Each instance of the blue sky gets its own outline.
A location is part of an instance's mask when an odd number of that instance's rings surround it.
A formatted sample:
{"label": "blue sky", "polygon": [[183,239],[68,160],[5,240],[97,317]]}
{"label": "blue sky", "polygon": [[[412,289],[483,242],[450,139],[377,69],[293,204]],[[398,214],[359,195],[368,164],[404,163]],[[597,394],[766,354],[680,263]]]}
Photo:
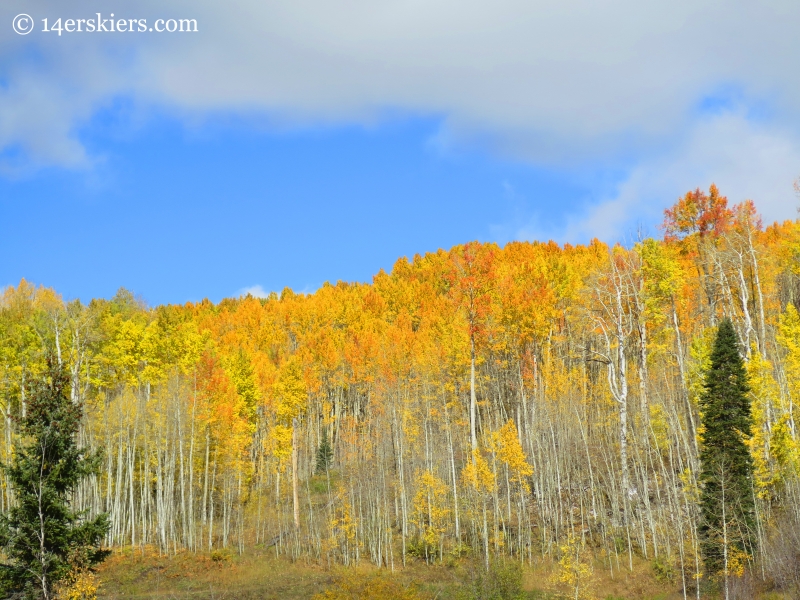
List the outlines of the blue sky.
{"label": "blue sky", "polygon": [[352,126],[275,133],[251,131],[246,123],[208,124],[193,130],[170,118],[155,118],[133,132],[115,124],[109,136],[108,113],[82,132],[82,141],[99,158],[91,171],[74,172],[54,167],[0,180],[4,216],[0,231],[3,254],[15,257],[1,268],[6,282],[22,277],[45,284],[72,298],[108,297],[123,285],[153,303],[222,298],[253,286],[279,291],[286,286],[299,290],[314,290],[326,280],[368,281],[380,269],[389,270],[397,258],[436,250],[474,239],[504,242],[515,237],[517,227],[533,211],[556,223],[570,206],[575,210],[590,191],[587,183],[577,184],[573,174],[546,170],[472,151],[445,154],[430,145],[439,125],[432,119],[399,118],[375,128]]}
{"label": "blue sky", "polygon": [[398,257],[433,251],[473,239],[504,242],[515,237],[516,227],[534,211],[556,222],[590,193],[586,185],[576,184],[576,174],[556,172],[470,150],[444,153],[430,144],[440,125],[435,119],[396,118],[377,127],[348,126],[278,132],[252,131],[246,123],[207,124],[192,130],[170,118],[154,118],[135,130],[114,122],[114,111],[99,116],[80,136],[98,162],[89,172],[50,168],[0,180],[5,215],[0,232],[5,253],[16,257],[2,269],[7,281],[22,277],[52,286],[69,298],[109,297],[122,285],[134,290],[151,303],[224,298],[246,288],[314,290],[325,280],[369,281],[379,269],[389,270]]}
{"label": "blue sky", "polygon": [[[589,2],[450,1],[376,3],[357,0],[337,6],[322,1],[217,3],[137,0],[121,5],[76,1],[67,9],[53,0],[12,0],[0,8],[0,254],[0,287],[24,278],[55,288],[67,298],[109,297],[123,285],[153,304],[234,296],[245,290],[314,290],[324,281],[366,281],[399,258],[473,240],[551,239],[575,244],[597,236],[609,242],[631,238],[638,227],[654,234],[664,208],[688,189],[716,182],[733,203],[753,197],[768,222],[796,216],[792,182],[800,173],[800,83],[785,75],[796,66],[800,45],[791,25],[800,15],[798,3],[773,0],[758,7],[727,9],[712,1],[642,4],[624,0],[602,10]],[[10,23],[22,11],[37,19],[91,15],[98,10],[139,18],[196,17],[200,32],[188,36],[14,34]]]}

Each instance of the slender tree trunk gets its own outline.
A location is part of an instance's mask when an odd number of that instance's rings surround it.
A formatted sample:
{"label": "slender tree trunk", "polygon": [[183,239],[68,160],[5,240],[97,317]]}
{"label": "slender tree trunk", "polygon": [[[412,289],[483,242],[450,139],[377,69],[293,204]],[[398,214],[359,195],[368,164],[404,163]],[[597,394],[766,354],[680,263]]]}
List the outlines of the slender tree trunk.
{"label": "slender tree trunk", "polygon": [[475,375],[475,349],[474,336],[471,336],[470,343],[470,434],[471,446],[473,453],[477,451],[476,418],[476,406]]}
{"label": "slender tree trunk", "polygon": [[293,499],[293,513],[295,529],[299,531],[300,523],[300,519],[298,493],[298,467],[297,444],[297,429],[298,425],[296,417],[292,423],[292,477]]}

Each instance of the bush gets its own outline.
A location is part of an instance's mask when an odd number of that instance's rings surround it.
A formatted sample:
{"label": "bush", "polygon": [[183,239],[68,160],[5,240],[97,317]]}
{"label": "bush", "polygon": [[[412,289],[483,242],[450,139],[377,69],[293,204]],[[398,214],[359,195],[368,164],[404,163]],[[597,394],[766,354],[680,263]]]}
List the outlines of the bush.
{"label": "bush", "polygon": [[217,563],[225,563],[230,561],[231,557],[228,551],[223,549],[224,550],[212,550],[210,554],[210,558],[212,562]]}
{"label": "bush", "polygon": [[494,560],[487,572],[482,568],[476,568],[474,576],[466,592],[460,595],[460,600],[522,600],[525,596],[522,585],[522,568],[519,562],[508,560]]}
{"label": "bush", "polygon": [[433,551],[422,537],[416,536],[415,537],[409,538],[406,545],[406,556],[427,560]]}
{"label": "bush", "polygon": [[653,560],[651,564],[655,578],[659,583],[673,583],[675,580],[675,570],[672,564],[663,557],[660,557]]}
{"label": "bush", "polygon": [[390,575],[382,571],[370,574],[366,574],[356,571],[348,571],[339,576],[331,587],[324,592],[314,596],[312,600],[370,600],[374,599],[389,600],[427,600],[428,596],[421,594],[417,587],[412,585],[404,585],[396,576]]}
{"label": "bush", "polygon": [[96,600],[99,584],[96,575],[90,571],[86,570],[78,570],[70,573],[57,587],[56,599],[61,600]]}

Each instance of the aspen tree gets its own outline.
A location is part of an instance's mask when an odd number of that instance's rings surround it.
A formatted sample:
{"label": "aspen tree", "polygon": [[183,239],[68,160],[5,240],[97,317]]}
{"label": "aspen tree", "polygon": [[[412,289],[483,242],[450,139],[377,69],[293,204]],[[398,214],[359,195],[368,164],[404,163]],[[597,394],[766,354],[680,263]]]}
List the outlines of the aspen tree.
{"label": "aspen tree", "polygon": [[490,308],[491,298],[493,288],[494,248],[485,247],[476,242],[471,242],[452,251],[453,268],[449,276],[451,283],[451,294],[455,302],[466,313],[470,351],[470,440],[473,452],[477,451],[476,415],[477,405],[475,383],[476,349],[476,340],[483,332],[485,325],[484,321]]}
{"label": "aspen tree", "polygon": [[285,363],[275,384],[275,394],[278,402],[276,414],[278,422],[274,429],[274,436],[279,440],[279,452],[284,454],[288,451],[291,456],[292,470],[293,518],[296,529],[300,526],[299,513],[298,488],[297,431],[299,424],[298,417],[305,412],[307,399],[306,385],[303,379],[300,360],[294,355]]}
{"label": "aspen tree", "polygon": [[[75,505],[112,515],[107,544],[170,552],[235,545],[242,552],[256,544],[280,555],[351,564],[367,558],[378,565],[408,560],[435,507],[442,509],[429,555],[460,554],[468,543],[482,556],[513,555],[521,561],[555,560],[570,532],[615,574],[638,556],[678,570],[687,596],[700,569],[699,409],[713,342],[709,325],[729,316],[739,339],[752,341],[749,365],[754,428],[748,448],[755,460],[755,562],[764,578],[777,566],[777,522],[789,521],[800,505],[796,419],[797,375],[798,227],[792,222],[761,229],[747,204],[728,209],[718,189],[684,195],[672,210],[665,239],[643,240],[632,249],[609,247],[596,240],[585,246],[516,242],[503,247],[476,243],[400,260],[368,284],[328,283],[310,295],[285,291],[263,299],[249,297],[150,308],[125,289],[109,300],[65,304],[56,292],[23,282],[0,293],[0,454],[8,461],[18,440],[32,385],[43,371],[42,344],[59,340],[71,397],[87,407],[78,435],[80,445],[107,450],[100,475],[82,482],[75,494]],[[324,492],[313,488],[322,431],[326,431],[337,468]],[[447,484],[447,496],[428,504],[424,472]],[[0,512],[7,512],[16,500],[6,474],[0,478]],[[462,474],[478,464],[475,446],[491,486],[476,485]],[[286,394],[290,381],[302,382],[303,394]]]}

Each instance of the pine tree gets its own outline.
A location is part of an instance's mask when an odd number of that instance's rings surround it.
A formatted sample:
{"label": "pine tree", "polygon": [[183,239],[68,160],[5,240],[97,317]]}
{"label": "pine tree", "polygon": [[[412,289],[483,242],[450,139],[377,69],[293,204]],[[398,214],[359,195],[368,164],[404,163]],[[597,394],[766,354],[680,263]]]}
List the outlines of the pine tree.
{"label": "pine tree", "polygon": [[15,505],[0,518],[0,539],[6,559],[0,566],[0,592],[5,592],[6,597],[50,600],[54,595],[54,586],[70,574],[90,569],[108,555],[108,551],[100,549],[100,541],[109,529],[108,516],[103,514],[90,518],[86,511],[74,511],[70,501],[74,491],[84,478],[98,473],[101,459],[100,452],[89,452],[75,443],[83,410],[81,405],[72,402],[69,397],[70,381],[65,369],[51,356],[48,360],[47,375],[34,384],[28,402],[26,415],[19,420],[20,436],[12,462],[4,466],[16,499]]}
{"label": "pine tree", "polygon": [[710,359],[710,365],[705,375],[704,389],[699,401],[702,424],[700,456],[701,469],[699,480],[701,487],[700,507],[702,518],[700,527],[701,549],[705,565],[710,575],[723,574],[727,583],[728,574],[741,570],[745,554],[753,555],[754,502],[753,495],[753,460],[746,443],[751,435],[751,409],[748,397],[749,387],[743,361],[738,348],[738,340],[730,319],[725,319],[719,327]]}
{"label": "pine tree", "polygon": [[327,429],[323,427],[321,440],[317,451],[316,460],[316,470],[317,474],[326,473],[330,467],[333,461],[333,451],[328,438]]}

